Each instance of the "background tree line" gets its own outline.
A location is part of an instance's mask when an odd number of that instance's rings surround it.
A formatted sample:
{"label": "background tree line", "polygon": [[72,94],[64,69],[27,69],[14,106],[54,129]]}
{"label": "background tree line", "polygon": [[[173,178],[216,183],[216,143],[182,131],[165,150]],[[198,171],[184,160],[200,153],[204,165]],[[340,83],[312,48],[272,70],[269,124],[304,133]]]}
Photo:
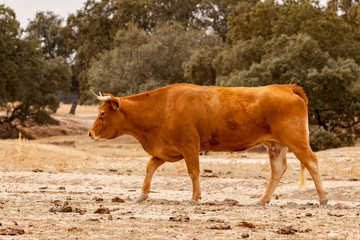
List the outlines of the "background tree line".
{"label": "background tree line", "polygon": [[318,1],[300,0],[287,0],[280,3],[272,0],[259,1],[255,0],[143,0],[139,1],[125,0],[88,0],[81,9],[64,20],[52,12],[39,12],[24,30],[20,28],[13,11],[0,4],[0,105],[7,113],[0,121],[9,125],[53,122],[49,113],[56,111],[58,104],[57,92],[76,92],[81,103],[90,103],[89,88],[123,96],[178,82],[185,82],[203,85],[242,86],[258,86],[270,84],[296,83],[303,87],[308,96],[312,144],[315,150],[353,144],[360,134],[360,10],[358,0],[330,0],[325,7],[321,7]]}

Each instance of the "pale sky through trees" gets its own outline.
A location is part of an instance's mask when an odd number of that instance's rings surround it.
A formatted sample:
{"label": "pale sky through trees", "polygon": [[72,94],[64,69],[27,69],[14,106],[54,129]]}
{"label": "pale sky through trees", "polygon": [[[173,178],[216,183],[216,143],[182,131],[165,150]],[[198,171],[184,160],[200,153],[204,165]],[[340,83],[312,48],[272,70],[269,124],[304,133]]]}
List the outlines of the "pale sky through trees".
{"label": "pale sky through trees", "polygon": [[[25,28],[28,24],[29,20],[32,20],[35,16],[36,12],[41,11],[53,11],[54,13],[60,15],[65,21],[70,13],[74,13],[78,10],[82,8],[86,0],[37,0],[0,0],[0,4],[4,4],[14,10],[16,14],[16,18],[20,23],[22,28]],[[324,7],[326,0],[320,0],[320,1]]]}
{"label": "pale sky through trees", "polygon": [[30,20],[34,19],[36,12],[41,11],[53,11],[54,13],[60,15],[65,21],[69,14],[74,13],[78,10],[82,8],[86,0],[37,0],[0,0],[0,4],[5,4],[5,6],[9,7],[14,10],[16,14],[16,18],[20,23],[22,28],[25,28],[28,24]]}

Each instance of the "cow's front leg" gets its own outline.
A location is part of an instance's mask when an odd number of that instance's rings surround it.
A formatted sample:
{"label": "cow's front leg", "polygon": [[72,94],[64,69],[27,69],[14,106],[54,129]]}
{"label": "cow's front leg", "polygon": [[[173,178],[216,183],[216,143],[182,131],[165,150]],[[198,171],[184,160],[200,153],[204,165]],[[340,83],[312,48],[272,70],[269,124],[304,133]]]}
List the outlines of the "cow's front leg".
{"label": "cow's front leg", "polygon": [[141,202],[147,199],[148,198],[148,194],[150,190],[151,182],[154,173],[164,162],[165,164],[165,161],[155,157],[151,157],[147,164],[146,169],[146,175],[142,186],[141,193],[136,202]]}
{"label": "cow's front leg", "polygon": [[271,177],[268,186],[259,201],[259,205],[260,204],[264,205],[265,203],[269,203],[272,196],[276,188],[287,168],[286,154],[288,150],[288,148],[281,144],[277,143],[274,143],[269,146],[268,145],[269,149],[268,151],[270,160],[271,170]]}
{"label": "cow's front leg", "polygon": [[198,153],[193,154],[187,155],[184,156],[187,168],[188,173],[192,181],[193,189],[193,194],[190,203],[197,203],[201,197],[200,185],[199,181],[200,173],[199,158]]}

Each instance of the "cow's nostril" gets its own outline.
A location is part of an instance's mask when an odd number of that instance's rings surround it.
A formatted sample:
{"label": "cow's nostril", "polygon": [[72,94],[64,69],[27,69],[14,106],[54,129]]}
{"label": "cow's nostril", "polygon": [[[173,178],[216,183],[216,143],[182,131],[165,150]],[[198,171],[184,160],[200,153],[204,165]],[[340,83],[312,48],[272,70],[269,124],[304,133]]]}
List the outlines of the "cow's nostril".
{"label": "cow's nostril", "polygon": [[93,137],[92,136],[91,130],[88,134],[89,137]]}

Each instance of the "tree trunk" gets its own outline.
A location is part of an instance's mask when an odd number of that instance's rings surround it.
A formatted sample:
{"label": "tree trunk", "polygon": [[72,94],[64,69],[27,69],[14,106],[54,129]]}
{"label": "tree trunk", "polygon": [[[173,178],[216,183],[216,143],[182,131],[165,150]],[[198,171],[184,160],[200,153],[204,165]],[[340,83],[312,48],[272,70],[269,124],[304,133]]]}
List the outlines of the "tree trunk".
{"label": "tree trunk", "polygon": [[75,115],[76,108],[78,104],[78,96],[76,93],[76,96],[72,104],[72,106],[69,113]]}
{"label": "tree trunk", "polygon": [[321,128],[321,126],[326,130],[328,130],[328,128],[326,124],[321,121],[321,118],[320,113],[318,109],[315,110],[318,122],[318,124]]}

